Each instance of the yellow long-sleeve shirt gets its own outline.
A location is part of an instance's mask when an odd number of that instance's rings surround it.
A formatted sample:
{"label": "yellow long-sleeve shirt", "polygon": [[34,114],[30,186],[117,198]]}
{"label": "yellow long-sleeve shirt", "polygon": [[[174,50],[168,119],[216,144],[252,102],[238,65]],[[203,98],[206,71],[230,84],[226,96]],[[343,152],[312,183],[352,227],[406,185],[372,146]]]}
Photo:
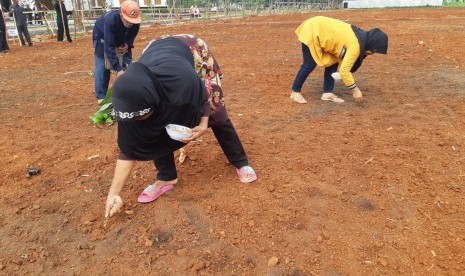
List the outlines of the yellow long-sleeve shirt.
{"label": "yellow long-sleeve shirt", "polygon": [[[352,88],[356,87],[354,79],[351,72],[351,68],[360,56],[360,45],[356,36],[352,29],[350,24],[344,22],[336,19],[321,16],[317,16],[304,21],[295,31],[298,37],[298,40],[309,47],[311,54],[317,65],[321,66],[328,67],[336,63],[340,64],[338,71],[341,76],[342,80],[347,87]],[[341,52],[346,51],[342,60],[341,58]]]}

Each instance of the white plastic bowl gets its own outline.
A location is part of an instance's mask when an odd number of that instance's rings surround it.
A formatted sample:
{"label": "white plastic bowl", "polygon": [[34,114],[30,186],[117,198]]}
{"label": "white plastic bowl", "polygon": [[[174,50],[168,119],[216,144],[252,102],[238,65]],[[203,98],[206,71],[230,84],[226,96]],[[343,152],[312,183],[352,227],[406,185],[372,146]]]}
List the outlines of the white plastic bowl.
{"label": "white plastic bowl", "polygon": [[181,125],[173,124],[169,124],[165,127],[168,134],[172,139],[176,140],[181,141],[192,136],[192,130],[189,128]]}
{"label": "white plastic bowl", "polygon": [[341,77],[339,73],[337,72],[332,73],[331,75],[334,79],[334,80],[338,81],[341,80]]}

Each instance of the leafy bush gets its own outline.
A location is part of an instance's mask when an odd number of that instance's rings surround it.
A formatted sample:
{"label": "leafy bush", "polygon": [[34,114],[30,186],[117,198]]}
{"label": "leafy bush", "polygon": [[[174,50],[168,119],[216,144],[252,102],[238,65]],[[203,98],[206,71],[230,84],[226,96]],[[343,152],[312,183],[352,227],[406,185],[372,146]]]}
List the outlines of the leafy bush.
{"label": "leafy bush", "polygon": [[465,2],[462,0],[451,0],[453,1],[449,1],[445,3],[444,2],[444,6],[449,7],[465,7]]}

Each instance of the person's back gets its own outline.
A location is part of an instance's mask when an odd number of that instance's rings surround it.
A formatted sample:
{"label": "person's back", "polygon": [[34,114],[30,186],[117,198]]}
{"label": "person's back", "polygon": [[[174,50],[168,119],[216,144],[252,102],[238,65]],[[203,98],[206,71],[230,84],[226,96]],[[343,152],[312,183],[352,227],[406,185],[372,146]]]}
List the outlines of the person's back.
{"label": "person's back", "polygon": [[[176,95],[181,91],[193,91],[192,86],[201,84],[201,81],[193,65],[193,57],[191,52],[187,45],[175,38],[171,37],[157,40],[151,43],[142,54],[138,61],[146,66],[163,85],[166,89],[166,94],[170,102],[185,101],[190,101],[190,95],[185,95],[181,97]],[[166,72],[176,72],[176,76],[166,74]],[[169,87],[176,87],[176,91],[171,91]]]}
{"label": "person's back", "polygon": [[154,72],[162,74],[164,72],[158,68],[162,67],[171,66],[175,66],[180,68],[184,67],[190,69],[195,73],[193,65],[193,58],[191,53],[188,47],[183,43],[177,39],[172,37],[166,37],[168,38],[159,39],[151,43],[143,52],[139,60],[142,63],[154,71]]}
{"label": "person's back", "polygon": [[108,11],[99,16],[96,20],[94,24],[93,30],[93,34],[94,38],[97,37],[104,39],[104,29],[106,17],[110,15],[112,13],[117,13],[117,11]]}

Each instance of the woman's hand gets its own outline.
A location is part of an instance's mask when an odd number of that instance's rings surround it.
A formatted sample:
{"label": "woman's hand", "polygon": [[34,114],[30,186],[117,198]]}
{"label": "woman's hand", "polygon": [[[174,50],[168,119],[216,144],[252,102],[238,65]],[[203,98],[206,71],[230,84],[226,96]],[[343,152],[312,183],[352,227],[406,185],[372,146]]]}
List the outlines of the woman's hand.
{"label": "woman's hand", "polygon": [[123,201],[119,195],[131,172],[135,161],[129,160],[124,160],[118,159],[116,163],[114,175],[108,194],[106,202],[105,213],[105,218],[107,219],[112,216],[118,212],[120,212],[123,205]]}
{"label": "woman's hand", "polygon": [[192,133],[194,133],[190,137],[183,140],[181,142],[188,143],[195,140],[201,136],[206,132],[207,128],[208,127],[203,127],[199,125],[193,128],[192,129]]}
{"label": "woman's hand", "polygon": [[112,217],[115,213],[120,212],[123,205],[123,202],[120,196],[116,195],[108,195],[106,203],[105,219],[106,218]]}
{"label": "woman's hand", "polygon": [[208,127],[208,117],[202,117],[198,126],[192,128],[192,136],[183,140],[184,143],[188,143],[195,140],[201,136],[207,131]]}
{"label": "woman's hand", "polygon": [[354,98],[356,102],[360,102],[362,99],[362,93],[358,87],[356,87],[352,89],[352,93],[353,97]]}

